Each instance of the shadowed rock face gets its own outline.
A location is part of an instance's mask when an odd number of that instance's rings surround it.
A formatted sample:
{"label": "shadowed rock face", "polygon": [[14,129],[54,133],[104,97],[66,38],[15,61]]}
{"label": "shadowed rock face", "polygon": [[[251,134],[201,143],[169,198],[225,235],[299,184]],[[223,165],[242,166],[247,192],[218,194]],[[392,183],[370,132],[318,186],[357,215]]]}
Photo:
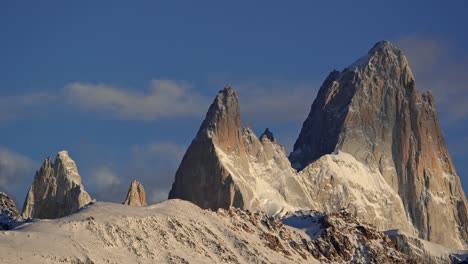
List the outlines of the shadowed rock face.
{"label": "shadowed rock face", "polygon": [[12,229],[17,226],[21,223],[23,219],[18,211],[14,202],[9,196],[2,192],[0,192],[0,230],[7,230]]}
{"label": "shadowed rock face", "polygon": [[75,163],[68,155],[68,151],[62,151],[58,153],[54,163],[52,163],[50,157],[46,159],[40,169],[36,172],[35,176],[24,203],[23,210],[23,217],[28,218],[53,219],[65,216],[75,212],[92,201],[91,197],[84,189]]}
{"label": "shadowed rock face", "polygon": [[142,184],[139,182],[135,180],[136,181],[133,181],[130,187],[125,200],[123,204],[135,206],[147,206],[146,197],[145,191]]}
{"label": "shadowed rock face", "polygon": [[333,71],[327,78],[320,89],[290,156],[290,160],[294,167],[300,170],[324,155],[339,150],[349,153],[361,162],[371,168],[379,170],[385,180],[401,197],[407,214],[418,231],[420,237],[449,246],[466,248],[468,239],[468,228],[467,201],[446,146],[440,127],[434,100],[430,92],[420,94],[416,87],[416,83],[406,58],[400,50],[388,42],[384,41],[376,44],[368,54],[341,72]]}
{"label": "shadowed rock face", "polygon": [[242,139],[242,129],[238,98],[231,86],[227,86],[219,92],[209,109],[205,118],[195,138],[189,147],[176,173],[175,181],[169,194],[169,199],[179,198],[193,202],[203,208],[209,208],[214,209],[232,206],[243,208],[243,198],[227,169],[221,163],[215,148],[219,148],[223,152],[237,156],[240,165],[244,167],[240,169],[247,170],[247,160],[245,154],[245,148]]}

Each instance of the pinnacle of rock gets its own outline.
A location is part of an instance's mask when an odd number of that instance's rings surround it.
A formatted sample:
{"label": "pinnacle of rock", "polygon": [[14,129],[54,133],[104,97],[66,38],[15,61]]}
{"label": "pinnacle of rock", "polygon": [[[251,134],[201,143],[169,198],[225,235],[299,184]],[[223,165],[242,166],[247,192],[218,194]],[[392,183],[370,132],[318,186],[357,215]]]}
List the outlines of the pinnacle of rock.
{"label": "pinnacle of rock", "polygon": [[449,154],[441,131],[433,96],[429,93],[419,93],[412,73],[406,58],[400,50],[388,42],[384,41],[376,44],[366,55],[340,73],[333,72],[322,85],[291,153],[290,159],[295,168],[301,170],[324,155],[332,153],[338,150],[352,154],[356,159],[374,170],[379,170],[385,180],[402,199],[408,218],[412,222],[422,238],[446,245],[457,247],[465,247],[468,240],[468,224],[467,201]]}
{"label": "pinnacle of rock", "polygon": [[16,206],[13,200],[6,194],[2,192],[0,192],[0,230],[7,230],[12,229],[17,226],[21,223],[23,219],[18,211]]}
{"label": "pinnacle of rock", "polygon": [[270,128],[266,128],[262,135],[260,136],[260,140],[263,140],[264,138],[269,140],[270,141],[274,143],[276,143],[276,139],[273,134],[269,129]]}
{"label": "pinnacle of rock", "polygon": [[70,157],[67,151],[59,151],[55,160],[52,164],[50,157],[45,160],[40,169],[36,172],[35,176],[24,203],[23,210],[23,217],[28,218],[33,218],[48,219],[59,218],[73,213],[84,206],[90,203],[92,200],[88,193],[84,190],[76,164]]}
{"label": "pinnacle of rock", "polygon": [[221,89],[210,107],[204,121],[203,122],[198,134],[202,133],[213,139],[218,146],[228,153],[236,152],[237,153],[242,153],[244,148],[241,138],[242,132],[242,125],[240,115],[239,101],[236,93],[232,87],[228,85],[222,90]]}
{"label": "pinnacle of rock", "polygon": [[129,189],[125,200],[123,204],[135,206],[147,206],[146,197],[145,191],[142,184],[138,181],[134,180],[131,184],[130,188]]}

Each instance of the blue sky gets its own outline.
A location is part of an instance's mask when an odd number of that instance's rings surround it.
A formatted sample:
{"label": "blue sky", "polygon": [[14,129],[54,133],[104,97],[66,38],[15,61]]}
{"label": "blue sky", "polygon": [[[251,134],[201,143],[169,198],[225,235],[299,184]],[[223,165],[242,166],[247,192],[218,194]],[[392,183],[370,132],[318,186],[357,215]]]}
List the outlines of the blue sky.
{"label": "blue sky", "polygon": [[331,70],[344,68],[366,53],[376,41],[386,39],[401,47],[408,57],[420,90],[433,90],[438,106],[439,114],[448,146],[464,186],[468,190],[468,170],[466,149],[468,145],[467,123],[468,111],[468,22],[466,1],[397,1],[377,3],[373,1],[330,1],[323,3],[308,1],[230,1],[166,1],[32,1],[1,1],[0,9],[0,191],[6,191],[13,196],[20,207],[36,170],[47,156],[54,156],[57,151],[67,149],[77,163],[87,190],[98,200],[122,202],[131,181],[136,178],[142,181],[152,202],[165,198],[182,155],[196,133],[206,111],[217,91],[228,82],[237,90],[240,98],[243,123],[248,121],[258,134],[266,127],[270,128],[287,149],[291,149],[321,83]]}

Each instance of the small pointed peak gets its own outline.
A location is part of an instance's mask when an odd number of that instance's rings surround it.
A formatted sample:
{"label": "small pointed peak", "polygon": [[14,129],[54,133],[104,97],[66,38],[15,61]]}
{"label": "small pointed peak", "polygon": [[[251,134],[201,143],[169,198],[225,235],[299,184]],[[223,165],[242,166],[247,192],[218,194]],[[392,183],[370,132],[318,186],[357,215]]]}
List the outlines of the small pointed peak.
{"label": "small pointed peak", "polygon": [[349,69],[347,70],[362,69],[367,68],[371,63],[374,64],[376,63],[385,66],[392,63],[400,65],[401,64],[407,64],[407,60],[400,49],[388,41],[383,40],[376,43],[368,52],[368,53],[357,60],[352,64],[345,69]]}
{"label": "small pointed peak", "polygon": [[129,189],[125,200],[123,204],[135,206],[146,206],[147,204],[145,191],[143,186],[139,181],[135,180],[134,180],[131,184]]}
{"label": "small pointed peak", "polygon": [[250,131],[251,129],[250,124],[247,122],[244,127],[243,131]]}
{"label": "small pointed peak", "polygon": [[369,50],[368,54],[371,55],[375,53],[387,53],[391,52],[395,54],[400,54],[401,52],[401,50],[397,47],[388,41],[387,40],[383,40],[378,42]]}
{"label": "small pointed peak", "polygon": [[56,160],[63,160],[61,161],[71,160],[70,155],[69,157],[69,152],[66,150],[62,150],[57,153]]}
{"label": "small pointed peak", "polygon": [[58,156],[64,156],[69,157],[69,154],[67,150],[63,150],[58,152]]}
{"label": "small pointed peak", "polygon": [[275,143],[276,141],[276,139],[273,134],[269,129],[270,128],[266,128],[264,132],[263,133],[260,138],[262,141],[266,138],[270,141]]}

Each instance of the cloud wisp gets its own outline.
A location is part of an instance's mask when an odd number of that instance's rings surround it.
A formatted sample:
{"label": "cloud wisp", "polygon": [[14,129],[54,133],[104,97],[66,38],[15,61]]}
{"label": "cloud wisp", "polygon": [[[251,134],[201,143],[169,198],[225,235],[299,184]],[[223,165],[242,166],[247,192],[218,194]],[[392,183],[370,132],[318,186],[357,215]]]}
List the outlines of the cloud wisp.
{"label": "cloud wisp", "polygon": [[81,83],[74,83],[70,84],[65,87],[65,93],[72,104],[83,110],[96,112],[119,119],[138,120],[155,120],[163,118],[182,117],[197,117],[202,115],[208,101],[205,97],[194,91],[188,83],[169,80],[153,80],[147,93],[136,92],[126,89],[117,88],[112,86]]}
{"label": "cloud wisp", "polygon": [[35,169],[37,169],[38,164],[34,161],[28,157],[22,154],[16,152],[7,148],[0,146],[0,191],[5,192],[14,199],[17,204],[23,202],[24,196],[23,196],[27,190],[25,187],[25,185],[27,189],[33,178]]}

